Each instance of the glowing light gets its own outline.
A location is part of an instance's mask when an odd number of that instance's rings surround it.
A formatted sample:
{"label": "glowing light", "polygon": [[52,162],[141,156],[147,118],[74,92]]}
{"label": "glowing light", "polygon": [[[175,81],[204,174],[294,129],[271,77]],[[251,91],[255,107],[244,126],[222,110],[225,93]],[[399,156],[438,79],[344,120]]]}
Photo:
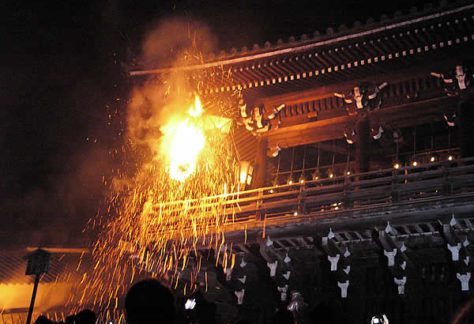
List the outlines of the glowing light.
{"label": "glowing light", "polygon": [[168,165],[170,177],[175,180],[183,181],[195,172],[197,161],[200,153],[205,146],[206,140],[204,132],[197,121],[198,117],[204,112],[200,100],[196,96],[194,105],[189,108],[187,112],[187,117],[183,120],[178,121],[174,120],[171,121],[161,128],[164,135],[162,140],[161,151],[166,158]]}
{"label": "glowing light", "polygon": [[412,164],[412,166],[416,167],[417,165],[418,167],[418,162],[417,161],[413,161]]}
{"label": "glowing light", "polygon": [[185,309],[187,310],[191,310],[195,308],[196,304],[196,300],[194,299],[187,299],[185,303]]}
{"label": "glowing light", "polygon": [[347,170],[346,175],[350,176],[352,174],[350,173],[352,172],[348,171]]}
{"label": "glowing light", "polygon": [[333,178],[334,177],[334,173],[331,172],[329,175],[329,178]]}
{"label": "glowing light", "polygon": [[298,216],[298,212],[296,210],[293,214],[294,216]]}
{"label": "glowing light", "polygon": [[452,161],[453,160],[453,156],[451,155],[449,155],[448,158],[449,161]]}
{"label": "glowing light", "polygon": [[431,156],[430,158],[430,162],[435,162],[436,160],[435,156]]}
{"label": "glowing light", "polygon": [[304,184],[305,182],[304,178],[303,180],[302,178],[300,181],[301,184]]}
{"label": "glowing light", "polygon": [[289,179],[291,180],[288,180],[288,184],[291,185],[293,184],[293,180]]}
{"label": "glowing light", "polygon": [[253,171],[253,167],[250,163],[249,161],[241,161],[240,164],[240,169],[239,182],[243,185],[247,184],[248,185],[252,184],[251,183]]}
{"label": "glowing light", "polygon": [[399,169],[400,167],[400,165],[397,161],[395,164],[394,162],[393,168],[395,169]]}
{"label": "glowing light", "polygon": [[[220,207],[227,199],[239,197],[241,189],[239,163],[232,138],[228,135],[232,126],[232,120],[220,116],[235,107],[235,101],[230,94],[208,94],[205,102],[213,102],[212,110],[218,112],[219,116],[212,116],[205,112],[198,98],[194,98],[191,105],[183,105],[179,94],[195,91],[195,89],[177,89],[171,79],[167,86],[172,96],[152,102],[150,125],[146,143],[155,154],[151,156],[133,148],[129,149],[125,147],[123,152],[134,156],[131,161],[126,160],[129,155],[124,155],[124,164],[118,175],[112,179],[113,184],[102,212],[90,221],[88,228],[100,232],[92,246],[94,265],[84,273],[68,302],[75,312],[90,304],[100,309],[119,308],[118,297],[125,294],[131,284],[144,274],[158,278],[173,289],[183,289],[183,296],[188,296],[198,289],[207,290],[210,284],[207,271],[203,267],[207,257],[197,252],[201,246],[218,251],[217,259],[221,260],[224,269],[233,267],[235,256],[224,235],[225,231],[233,224],[235,212],[239,206]],[[127,119],[127,127],[131,134],[142,129],[143,119]],[[160,136],[154,136],[158,121],[161,121]],[[139,89],[148,93],[150,98],[154,96],[154,86],[151,92],[147,88]],[[128,172],[129,161],[137,167],[132,172]],[[99,322],[108,323],[109,318],[105,315]],[[138,95],[137,103],[143,103]],[[246,243],[247,235],[246,228],[244,232]],[[137,107],[131,106],[131,111]]]}
{"label": "glowing light", "polygon": [[201,102],[198,96],[195,97],[195,102],[193,106],[189,107],[188,114],[193,117],[198,117],[202,114],[203,110]]}

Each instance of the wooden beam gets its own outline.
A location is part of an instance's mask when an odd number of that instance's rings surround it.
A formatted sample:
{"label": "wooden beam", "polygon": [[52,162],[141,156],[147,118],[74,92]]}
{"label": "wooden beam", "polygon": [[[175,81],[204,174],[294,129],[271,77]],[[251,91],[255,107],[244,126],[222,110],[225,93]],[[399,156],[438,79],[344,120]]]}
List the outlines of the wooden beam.
{"label": "wooden beam", "polygon": [[320,142],[335,139],[342,138],[345,125],[349,122],[353,120],[354,117],[350,116],[343,116],[330,119],[318,121],[272,130],[267,135],[270,146],[278,145],[283,148]]}
{"label": "wooden beam", "polygon": [[[343,138],[344,128],[350,122],[354,122],[355,116],[342,116],[324,120],[270,130],[266,135],[270,146],[278,145],[283,148],[291,147],[336,139]],[[459,97],[441,97],[395,106],[371,112],[369,118],[379,120],[383,124],[387,124],[395,128],[403,128],[442,120],[442,116],[444,109],[448,106],[458,105]]]}
{"label": "wooden beam", "polygon": [[258,105],[262,104],[266,107],[273,107],[282,104],[290,105],[301,104],[330,97],[333,97],[335,92],[342,93],[352,90],[355,85],[366,82],[373,84],[379,84],[388,81],[391,85],[404,82],[408,79],[412,79],[423,78],[429,76],[431,72],[440,70],[449,69],[456,65],[460,59],[456,58],[449,58],[441,61],[431,62],[426,62],[423,66],[411,68],[408,78],[406,70],[398,72],[391,72],[389,75],[389,80],[387,74],[380,74],[376,76],[361,78],[339,83],[322,86],[316,88],[300,91],[280,94],[267,97],[257,98],[255,104]]}
{"label": "wooden beam", "polygon": [[252,185],[255,188],[259,188],[265,186],[265,179],[267,171],[267,157],[266,155],[268,146],[268,142],[267,138],[262,136],[257,138],[257,148],[255,164],[254,173],[254,177]]}
{"label": "wooden beam", "polygon": [[[62,247],[42,247],[40,248],[47,251],[48,252],[58,254],[88,254],[91,252],[89,248],[81,247],[76,248]],[[31,247],[30,246],[26,248],[27,253],[28,252],[32,252],[41,247]]]}

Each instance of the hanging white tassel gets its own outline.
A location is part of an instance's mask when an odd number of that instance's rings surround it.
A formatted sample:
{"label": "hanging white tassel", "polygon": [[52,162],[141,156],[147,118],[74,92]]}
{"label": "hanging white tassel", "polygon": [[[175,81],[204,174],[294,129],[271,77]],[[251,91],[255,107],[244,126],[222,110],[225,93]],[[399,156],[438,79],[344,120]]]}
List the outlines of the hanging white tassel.
{"label": "hanging white tassel", "polygon": [[457,243],[456,245],[450,245],[448,242],[447,247],[450,252],[451,252],[452,260],[453,261],[459,261],[459,254],[461,247],[461,243]]}
{"label": "hanging white tassel", "polygon": [[394,281],[398,288],[398,293],[399,295],[403,295],[404,293],[405,286],[407,279],[405,275],[404,277],[400,278],[401,279],[394,277]]}
{"label": "hanging white tassel", "polygon": [[391,251],[384,250],[384,255],[387,257],[388,261],[388,266],[390,267],[394,266],[395,262],[395,257],[397,253],[397,249],[395,249]]}
{"label": "hanging white tassel", "polygon": [[349,284],[349,280],[344,281],[346,282],[338,282],[337,284],[341,290],[341,298],[347,298],[347,292]]}
{"label": "hanging white tassel", "polygon": [[236,294],[237,300],[238,305],[242,305],[243,303],[244,296],[245,292],[245,289],[240,289],[242,290],[236,291],[234,292],[235,296]]}
{"label": "hanging white tassel", "polygon": [[270,277],[275,277],[278,263],[278,261],[276,261],[272,263],[268,262],[267,263],[268,268],[269,266],[270,272]]}
{"label": "hanging white tassel", "polygon": [[456,275],[458,279],[461,283],[461,290],[464,291],[469,291],[469,282],[471,277],[471,273],[469,272],[468,272],[464,274],[457,273]]}
{"label": "hanging white tassel", "polygon": [[328,256],[328,260],[330,261],[331,267],[331,271],[337,271],[337,267],[340,256],[340,254],[336,254],[334,257],[329,255]]}

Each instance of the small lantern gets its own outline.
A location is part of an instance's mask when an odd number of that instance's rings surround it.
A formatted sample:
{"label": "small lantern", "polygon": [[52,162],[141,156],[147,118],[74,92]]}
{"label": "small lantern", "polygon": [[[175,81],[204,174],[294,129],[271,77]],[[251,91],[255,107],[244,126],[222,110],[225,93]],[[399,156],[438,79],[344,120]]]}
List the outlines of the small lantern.
{"label": "small lantern", "polygon": [[38,249],[26,256],[28,262],[25,275],[39,275],[48,272],[50,264],[51,258],[51,254],[43,249]]}
{"label": "small lantern", "polygon": [[253,167],[250,163],[249,161],[241,161],[240,164],[240,173],[239,180],[240,184],[244,185],[250,185],[252,180],[253,171]]}

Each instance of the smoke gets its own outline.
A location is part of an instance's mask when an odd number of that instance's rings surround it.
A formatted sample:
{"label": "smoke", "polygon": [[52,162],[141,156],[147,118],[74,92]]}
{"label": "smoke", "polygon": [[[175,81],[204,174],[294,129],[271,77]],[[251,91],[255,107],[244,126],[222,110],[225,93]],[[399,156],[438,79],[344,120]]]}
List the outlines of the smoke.
{"label": "smoke", "polygon": [[182,64],[199,63],[202,59],[202,55],[206,55],[216,49],[217,40],[212,34],[209,27],[203,23],[198,21],[179,17],[175,17],[165,19],[156,24],[147,34],[143,41],[140,62],[143,67],[148,68],[175,66]]}
{"label": "smoke", "polygon": [[[0,190],[4,224],[2,231],[17,233],[14,241],[9,235],[0,235],[1,243],[6,245],[25,244],[61,244],[81,239],[81,232],[86,221],[94,217],[108,187],[104,185],[105,181],[116,174],[116,170],[134,164],[136,157],[126,147],[129,142],[145,147],[153,154],[157,152],[160,135],[160,126],[171,116],[187,108],[182,102],[191,101],[197,83],[178,73],[171,73],[144,82],[129,89],[129,79],[119,66],[125,55],[116,52],[121,40],[112,31],[100,37],[108,37],[105,48],[94,48],[103,56],[88,62],[92,69],[76,69],[72,64],[58,75],[49,76],[39,75],[23,86],[36,91],[21,102],[11,102],[9,109],[0,113],[0,144],[2,148]],[[203,56],[214,48],[215,39],[204,24],[180,18],[170,18],[155,24],[144,38],[139,59],[143,67],[174,66],[201,62]],[[15,87],[10,90],[19,98],[24,98],[22,90]],[[115,178],[111,184],[121,188],[124,184]],[[73,76],[75,81],[63,84]]]}
{"label": "smoke", "polygon": [[175,17],[163,20],[158,23],[147,33],[142,45],[140,57],[140,65],[145,68],[170,68],[168,72],[141,82],[135,86],[131,93],[127,115],[127,129],[129,138],[136,144],[145,145],[154,157],[158,151],[161,132],[160,127],[174,118],[180,119],[192,102],[195,93],[199,85],[199,77],[184,73],[174,68],[181,66],[202,63],[205,56],[215,48],[217,42],[207,26],[199,21]]}
{"label": "smoke", "polygon": [[[178,264],[185,264],[192,245],[195,251],[198,244],[218,244],[224,239],[220,227],[227,219],[227,214],[220,209],[210,213],[206,203],[201,198],[234,191],[236,165],[228,132],[216,127],[217,121],[209,127],[206,121],[220,118],[207,113],[206,100],[224,111],[232,109],[233,94],[223,93],[208,95],[203,102],[203,115],[194,115],[189,121],[189,107],[193,105],[200,86],[214,80],[209,74],[216,75],[215,71],[184,72],[176,67],[203,62],[205,51],[210,51],[214,43],[208,28],[199,23],[174,18],[161,22],[145,36],[140,57],[147,68],[169,67],[168,72],[143,79],[134,79],[136,84],[130,93],[127,106],[125,143],[122,151],[123,171],[112,180],[109,204],[97,218],[97,229],[101,232],[94,243],[92,255],[98,261],[88,276],[91,280],[85,281],[78,300],[92,300],[100,306],[125,293],[129,284],[143,272],[166,279],[176,290],[179,281]],[[187,130],[178,127],[184,120],[206,132],[206,144],[199,153],[201,157],[192,163],[193,173],[187,176],[185,181],[177,181],[171,175],[170,151],[162,152],[166,139],[161,130]],[[180,152],[190,153],[182,143],[193,142],[193,133],[182,131],[187,137],[176,146]],[[191,265],[191,285],[196,286],[199,264]],[[184,213],[181,204],[187,205],[190,200],[198,202],[196,206]],[[133,160],[135,165],[134,169],[127,169],[126,165]],[[119,262],[123,263],[124,267],[116,267]],[[202,259],[195,254],[195,259]]]}
{"label": "smoke", "polygon": [[111,167],[107,158],[107,152],[104,147],[98,146],[89,150],[83,149],[74,156],[68,158],[71,170],[53,177],[41,187],[36,187],[25,193],[20,198],[14,197],[4,200],[4,216],[7,220],[4,229],[15,232],[15,239],[6,241],[5,244],[17,244],[47,246],[54,244],[83,244],[81,232],[86,220],[96,214],[98,203],[101,199],[104,189],[103,178],[106,170]]}

